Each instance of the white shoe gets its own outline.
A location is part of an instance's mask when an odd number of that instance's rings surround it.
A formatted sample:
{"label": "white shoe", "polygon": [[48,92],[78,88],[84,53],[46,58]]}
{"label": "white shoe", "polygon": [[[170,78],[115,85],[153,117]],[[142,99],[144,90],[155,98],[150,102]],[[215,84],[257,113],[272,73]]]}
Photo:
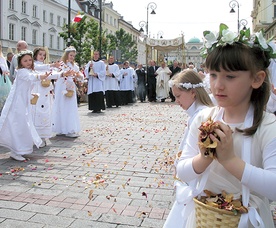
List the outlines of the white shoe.
{"label": "white shoe", "polygon": [[14,159],[14,160],[21,161],[25,161],[26,160],[22,155],[16,154],[12,152],[11,151],[10,157]]}
{"label": "white shoe", "polygon": [[39,148],[42,148],[46,146],[46,141],[47,140],[43,139],[41,145],[40,144]]}
{"label": "white shoe", "polygon": [[65,135],[66,137],[75,138],[79,137],[79,135],[74,133],[70,133]]}

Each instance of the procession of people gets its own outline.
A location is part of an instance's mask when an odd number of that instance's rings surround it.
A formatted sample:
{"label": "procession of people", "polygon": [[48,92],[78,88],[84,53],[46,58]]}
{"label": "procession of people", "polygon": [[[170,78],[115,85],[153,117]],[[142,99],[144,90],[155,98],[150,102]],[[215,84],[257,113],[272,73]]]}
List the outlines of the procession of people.
{"label": "procession of people", "polygon": [[133,65],[129,61],[125,61],[122,65],[116,64],[114,56],[110,55],[107,61],[101,59],[99,51],[94,51],[92,58],[85,66],[79,66],[75,61],[76,51],[75,47],[70,46],[65,49],[62,57],[56,62],[47,62],[48,50],[43,47],[37,47],[32,51],[28,49],[28,45],[23,39],[17,42],[17,54],[4,57],[0,48],[0,69],[1,77],[0,110],[1,114],[0,119],[0,145],[11,149],[11,158],[20,161],[26,161],[24,156],[33,152],[33,145],[39,148],[47,146],[47,140],[55,136],[62,136],[72,138],[78,138],[81,132],[78,110],[81,95],[87,95],[88,110],[94,113],[101,113],[108,108],[118,108],[122,106],[132,104],[137,101],[144,102],[147,100],[150,102],[163,102],[170,97],[170,89],[168,83],[172,73],[166,63],[162,62],[160,67],[156,65],[155,60],[150,60],[148,67],[141,64]]}

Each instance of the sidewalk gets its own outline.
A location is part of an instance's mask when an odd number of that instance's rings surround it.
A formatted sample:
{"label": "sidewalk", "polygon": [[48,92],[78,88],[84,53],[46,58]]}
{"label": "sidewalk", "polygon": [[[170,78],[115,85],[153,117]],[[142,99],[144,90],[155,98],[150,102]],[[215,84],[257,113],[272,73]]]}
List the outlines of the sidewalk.
{"label": "sidewalk", "polygon": [[173,185],[172,173],[167,163],[168,155],[176,152],[184,127],[184,115],[180,107],[170,102],[162,103],[136,103],[132,105],[108,109],[104,113],[94,114],[88,111],[85,104],[79,108],[82,128],[81,137],[74,139],[59,136],[48,140],[48,146],[40,149],[27,157],[31,159],[24,163],[11,160],[7,149],[0,147],[0,227],[94,227],[98,228],[107,227],[162,227],[173,199]]}
{"label": "sidewalk", "polygon": [[22,227],[38,228],[42,227],[53,228],[62,227],[83,228],[87,227],[104,228],[143,227],[162,227],[174,200],[173,191],[173,171],[169,164],[170,156],[176,152],[183,132],[186,117],[181,108],[177,105],[168,101],[164,103],[142,103],[138,102],[132,105],[108,109],[100,114],[95,114],[88,111],[86,104],[82,104],[79,110],[82,128],[81,137],[74,139],[58,136],[47,141],[48,146],[40,149],[35,149],[34,153],[28,156],[30,160],[26,162],[18,162],[10,159],[7,149],[0,147],[0,227]]}

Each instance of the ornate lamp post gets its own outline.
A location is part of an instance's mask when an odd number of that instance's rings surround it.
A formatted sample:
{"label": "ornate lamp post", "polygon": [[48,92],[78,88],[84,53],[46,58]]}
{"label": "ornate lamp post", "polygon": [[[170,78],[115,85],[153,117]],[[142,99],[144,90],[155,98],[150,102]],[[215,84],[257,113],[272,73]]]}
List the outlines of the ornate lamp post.
{"label": "ornate lamp post", "polygon": [[144,28],[146,26],[146,22],[144,21],[140,21],[139,24],[140,29],[139,32],[143,33],[144,31],[143,27]]}
{"label": "ornate lamp post", "polygon": [[243,26],[242,29],[245,30],[248,28],[246,27],[248,23],[246,19],[241,19],[240,21],[240,25]]}
{"label": "ornate lamp post", "polygon": [[157,35],[157,39],[160,39],[158,38],[162,39],[164,34],[163,31],[158,31]]}
{"label": "ornate lamp post", "polygon": [[237,15],[238,13],[237,27],[238,25],[238,34],[240,30],[239,12],[239,3],[235,0],[233,0],[229,2],[230,9],[231,7],[230,13],[235,13],[234,7],[235,9],[236,5],[238,9]]}
{"label": "ornate lamp post", "polygon": [[71,20],[71,0],[68,0],[68,26],[67,24],[68,31],[67,46],[68,47],[70,46],[71,42],[71,36],[70,38],[71,34],[70,32]]}
{"label": "ornate lamp post", "polygon": [[148,38],[148,33],[149,29],[147,28],[149,28],[148,24],[149,10],[150,9],[152,10],[150,14],[156,14],[155,10],[157,7],[156,3],[152,2],[150,2],[147,6],[147,14],[146,29],[146,34]]}

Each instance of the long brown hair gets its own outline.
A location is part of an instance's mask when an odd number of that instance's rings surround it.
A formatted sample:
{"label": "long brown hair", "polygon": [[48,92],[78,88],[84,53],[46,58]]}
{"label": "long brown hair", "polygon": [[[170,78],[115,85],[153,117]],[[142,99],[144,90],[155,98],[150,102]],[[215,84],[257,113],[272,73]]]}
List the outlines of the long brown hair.
{"label": "long brown hair", "polygon": [[268,75],[268,68],[270,61],[269,57],[266,52],[262,50],[257,46],[250,47],[245,45],[241,43],[235,42],[234,44],[216,47],[207,57],[206,62],[206,67],[210,70],[214,70],[220,72],[221,69],[228,71],[250,71],[253,78],[258,71],[264,71],[266,75],[265,79],[262,85],[258,89],[253,89],[250,100],[254,107],[254,116],[253,123],[252,127],[242,130],[236,129],[246,135],[253,135],[256,131],[262,120],[263,116],[263,112],[265,108],[270,95],[270,88],[271,90],[270,81]]}

